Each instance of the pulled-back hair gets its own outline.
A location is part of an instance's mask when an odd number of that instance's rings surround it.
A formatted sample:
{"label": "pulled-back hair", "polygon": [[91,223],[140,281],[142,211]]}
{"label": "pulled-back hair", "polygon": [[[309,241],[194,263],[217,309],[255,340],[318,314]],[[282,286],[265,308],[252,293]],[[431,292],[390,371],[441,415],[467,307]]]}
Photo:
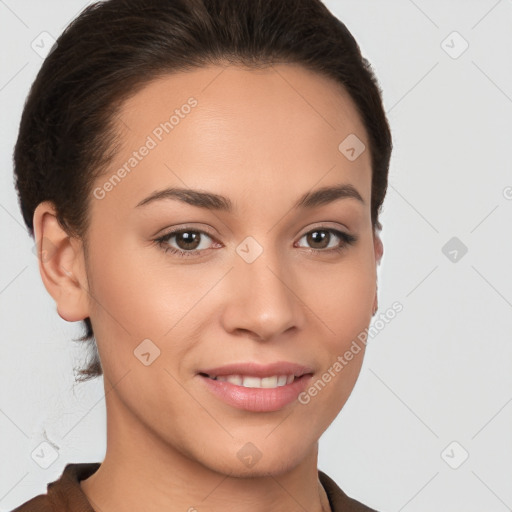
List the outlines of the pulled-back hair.
{"label": "pulled-back hair", "polygon": [[[367,131],[372,166],[371,215],[374,230],[382,229],[378,217],[386,193],[392,138],[382,103],[380,88],[369,63],[361,54],[359,46],[345,25],[332,14],[320,0],[107,0],[90,5],[66,28],[45,60],[30,90],[22,116],[14,156],[15,181],[22,213],[30,234],[34,237],[33,216],[38,204],[47,200],[54,203],[59,223],[70,236],[77,236],[86,242],[92,186],[96,178],[104,172],[118,149],[114,121],[123,102],[157,77],[181,71],[222,63],[259,68],[278,63],[294,63],[335,80],[348,92]],[[85,334],[77,340],[90,342],[92,358],[87,367],[79,371],[81,381],[101,375],[102,370],[90,319],[84,321]]]}

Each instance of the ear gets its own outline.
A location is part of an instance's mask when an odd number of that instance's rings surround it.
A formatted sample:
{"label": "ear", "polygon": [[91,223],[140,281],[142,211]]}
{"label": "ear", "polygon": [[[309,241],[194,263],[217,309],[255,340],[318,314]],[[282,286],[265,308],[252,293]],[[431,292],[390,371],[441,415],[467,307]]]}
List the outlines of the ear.
{"label": "ear", "polygon": [[378,233],[374,232],[373,238],[374,242],[374,246],[375,260],[377,265],[380,264],[381,259],[383,254],[383,244],[381,239]]}
{"label": "ear", "polygon": [[[374,251],[376,266],[380,264],[383,253],[383,244],[381,239],[378,233],[374,232],[373,240],[374,242]],[[373,308],[373,314],[374,316],[378,308],[378,301],[377,284],[375,294]]]}
{"label": "ear", "polygon": [[58,222],[54,205],[49,201],[44,201],[36,207],[33,218],[34,235],[38,252],[39,269],[45,288],[56,302],[58,315],[63,319],[70,322],[82,320],[89,316],[88,290],[82,241],[75,237],[70,237]]}

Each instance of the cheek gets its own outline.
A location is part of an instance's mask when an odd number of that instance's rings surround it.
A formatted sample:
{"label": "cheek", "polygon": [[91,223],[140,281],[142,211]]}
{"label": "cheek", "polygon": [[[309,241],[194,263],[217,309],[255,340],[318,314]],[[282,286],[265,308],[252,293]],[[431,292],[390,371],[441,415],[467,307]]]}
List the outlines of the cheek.
{"label": "cheek", "polygon": [[185,273],[178,265],[174,269],[166,259],[166,255],[156,247],[148,246],[141,248],[140,241],[118,240],[111,236],[99,236],[99,231],[91,247],[89,260],[88,277],[91,290],[91,320],[102,358],[102,363],[117,375],[120,371],[140,364],[133,354],[143,341],[149,338],[162,356],[155,360],[157,367],[170,357],[175,361],[181,361],[190,343],[190,331],[194,331],[194,324],[197,320],[197,304],[211,286],[211,277],[206,270]]}
{"label": "cheek", "polygon": [[316,279],[317,286],[312,287],[308,299],[324,327],[322,369],[306,392],[305,401],[310,400],[313,408],[324,411],[319,419],[326,426],[339,412],[352,392],[361,368],[365,351],[365,337],[371,318],[376,288],[376,273],[373,249],[373,240],[368,239],[359,245],[357,249],[352,251],[343,262],[328,269]]}
{"label": "cheek", "polygon": [[325,324],[328,328],[336,345],[342,345],[355,337],[368,326],[371,319],[372,308],[376,290],[376,272],[372,245],[366,244],[351,252],[344,261],[330,266],[326,266],[321,269],[317,268],[315,272],[309,275],[315,275],[315,279],[307,290],[305,301]]}
{"label": "cheek", "polygon": [[326,284],[325,293],[321,293],[317,286],[308,298],[320,320],[318,324],[323,326],[322,349],[317,352],[321,362],[321,369],[311,382],[302,397],[302,404],[311,412],[308,416],[313,428],[322,431],[334,420],[346,402],[353,390],[360,372],[366,347],[364,340],[370,322],[375,291],[375,272],[373,260],[362,258],[349,265],[340,265],[336,272],[331,272],[328,279],[323,280]]}
{"label": "cheek", "polygon": [[91,319],[99,344],[102,339],[109,339],[109,346],[121,343],[126,344],[128,339],[135,346],[146,338],[159,337],[172,326],[173,317],[168,317],[170,297],[174,292],[171,282],[167,287],[161,282],[165,277],[159,275],[158,269],[150,266],[142,258],[144,251],[127,242],[97,231],[91,239],[88,267],[88,277],[90,288]]}
{"label": "cheek", "polygon": [[[157,344],[172,330],[171,336],[181,334],[188,328],[192,328],[198,311],[210,308],[204,300],[197,308],[198,301],[211,287],[212,277],[226,271],[216,266],[194,265],[194,271],[181,269],[168,262],[165,254],[156,247],[141,248],[139,242],[114,238],[116,230],[112,229],[109,233],[101,233],[97,229],[93,234],[89,259],[89,279],[91,290],[91,318],[98,344],[108,339],[108,347],[117,346],[116,359],[131,358],[134,348],[148,337]],[[335,353],[343,352],[346,345],[368,326],[375,292],[375,267],[373,257],[373,246],[369,238],[359,240],[358,245],[349,249],[344,257],[329,264],[311,260],[301,264],[301,269],[296,267],[293,273],[298,297],[311,311],[307,314],[310,321],[323,330],[325,352],[332,358]],[[229,300],[229,294],[225,294],[221,300]],[[119,351],[120,346],[130,348],[125,351]]]}

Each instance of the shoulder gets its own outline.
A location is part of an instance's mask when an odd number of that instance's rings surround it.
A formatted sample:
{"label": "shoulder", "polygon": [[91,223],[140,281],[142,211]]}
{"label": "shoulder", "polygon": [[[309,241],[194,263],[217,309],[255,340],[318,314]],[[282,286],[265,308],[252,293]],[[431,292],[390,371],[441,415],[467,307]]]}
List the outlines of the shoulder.
{"label": "shoulder", "polygon": [[87,478],[95,472],[99,467],[101,463],[68,463],[59,478],[47,485],[47,494],[39,494],[16,508],[11,512],[94,512],[80,486],[80,481]]}
{"label": "shoulder", "polygon": [[47,494],[41,494],[37,496],[22,504],[13,510],[12,512],[55,512],[50,502]]}
{"label": "shoulder", "polygon": [[331,506],[332,512],[377,512],[376,510],[369,507],[350,497],[341,490],[334,480],[320,470],[318,470],[319,479],[326,492]]}

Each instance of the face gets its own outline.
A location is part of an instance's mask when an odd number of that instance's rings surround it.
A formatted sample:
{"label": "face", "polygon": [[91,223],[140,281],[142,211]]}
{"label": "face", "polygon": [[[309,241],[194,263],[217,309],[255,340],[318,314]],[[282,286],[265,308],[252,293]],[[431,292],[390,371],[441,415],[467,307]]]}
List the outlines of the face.
{"label": "face", "polygon": [[[106,173],[97,179],[90,202],[90,225],[84,265],[85,287],[81,291],[94,329],[105,377],[111,388],[106,398],[111,430],[129,424],[134,432],[215,471],[237,475],[276,474],[300,463],[316,446],[318,439],[340,411],[354,387],[362,363],[364,344],[349,362],[344,356],[358,335],[369,325],[376,296],[376,265],[380,255],[380,241],[374,238],[370,212],[371,168],[368,136],[347,93],[332,81],[297,66],[284,64],[263,70],[215,66],[159,78],[123,104],[117,128],[122,146]],[[281,376],[295,374],[293,383],[273,389],[256,389],[243,386],[277,385],[271,375]],[[243,375],[224,381],[204,375],[217,367],[216,374]],[[236,379],[259,373],[270,378],[262,381]],[[257,456],[262,455],[257,464],[243,463],[245,455]],[[336,186],[338,191],[314,196],[316,190]],[[167,189],[187,189],[216,196],[175,192]],[[217,370],[226,365],[244,363],[249,366]],[[277,362],[297,365],[267,367]]]}

